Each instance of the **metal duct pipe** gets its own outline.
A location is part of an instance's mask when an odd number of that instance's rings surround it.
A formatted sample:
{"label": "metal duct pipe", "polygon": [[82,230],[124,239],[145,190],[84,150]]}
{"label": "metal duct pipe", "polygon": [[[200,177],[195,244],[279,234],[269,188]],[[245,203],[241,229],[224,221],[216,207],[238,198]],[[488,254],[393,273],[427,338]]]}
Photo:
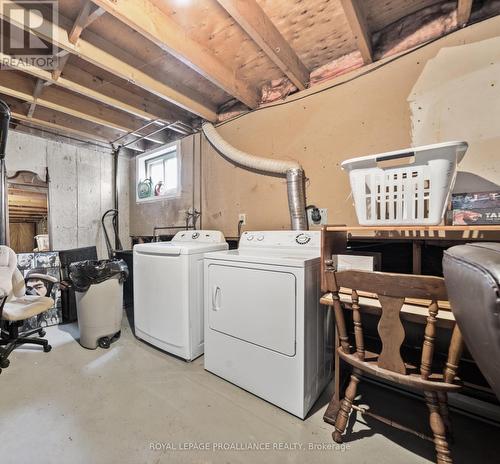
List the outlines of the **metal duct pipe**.
{"label": "metal duct pipe", "polygon": [[308,230],[308,225],[306,209],[305,178],[303,169],[291,169],[286,172],[287,182],[287,189],[291,227],[292,230]]}
{"label": "metal duct pipe", "polygon": [[5,156],[7,139],[9,124],[11,116],[10,110],[6,103],[0,100],[0,245],[8,245],[8,239],[7,235],[8,227],[7,206],[8,198],[8,193],[6,183],[6,175]]}
{"label": "metal duct pipe", "polygon": [[253,155],[242,151],[232,146],[219,135],[215,128],[211,123],[205,122],[202,126],[202,130],[210,143],[217,151],[229,159],[238,164],[248,168],[277,174],[286,175],[287,181],[287,188],[289,208],[292,230],[307,230],[308,226],[306,210],[305,185],[305,178],[303,169],[298,162],[294,161],[271,159]]}

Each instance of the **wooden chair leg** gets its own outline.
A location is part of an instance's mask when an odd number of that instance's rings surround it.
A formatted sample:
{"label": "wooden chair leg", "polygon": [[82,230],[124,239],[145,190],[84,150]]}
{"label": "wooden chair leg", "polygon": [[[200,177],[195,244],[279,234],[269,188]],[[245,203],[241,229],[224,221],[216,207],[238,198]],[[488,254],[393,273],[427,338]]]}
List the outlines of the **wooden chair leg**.
{"label": "wooden chair leg", "polygon": [[425,396],[430,415],[430,424],[434,437],[434,442],[437,455],[437,464],[452,464],[451,454],[446,437],[446,428],[440,412],[438,397],[437,392],[425,392]]}
{"label": "wooden chair leg", "polygon": [[361,371],[358,369],[354,369],[352,375],[351,375],[349,384],[345,392],[345,396],[341,402],[339,411],[338,411],[335,423],[335,430],[332,435],[333,439],[336,443],[342,443],[342,434],[344,433],[352,407],[352,404],[356,395],[357,386],[361,378]]}
{"label": "wooden chair leg", "polygon": [[453,442],[453,433],[451,421],[449,413],[448,402],[448,396],[446,392],[437,392],[437,394],[439,405],[439,411],[446,429],[446,432],[450,442]]}

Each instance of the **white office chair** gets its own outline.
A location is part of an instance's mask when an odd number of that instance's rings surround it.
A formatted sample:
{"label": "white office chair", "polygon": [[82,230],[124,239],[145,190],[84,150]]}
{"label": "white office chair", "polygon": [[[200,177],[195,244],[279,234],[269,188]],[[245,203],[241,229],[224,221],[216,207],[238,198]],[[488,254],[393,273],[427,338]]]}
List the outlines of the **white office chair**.
{"label": "white office chair", "polygon": [[[25,320],[42,313],[53,307],[54,302],[50,297],[25,295],[26,289],[25,280],[17,267],[17,257],[13,250],[6,246],[0,246],[0,320],[2,324],[0,335],[0,346],[6,346],[0,349],[0,370],[7,367],[10,363],[7,358],[16,347],[23,344],[34,344],[43,346],[44,352],[49,352],[51,347],[46,339],[30,336],[37,332],[40,337],[45,336],[45,332],[41,327],[20,333],[19,328]],[[43,274],[30,274],[29,280],[35,279],[44,281],[48,284],[47,294],[50,295],[53,285],[58,281],[54,277]]]}

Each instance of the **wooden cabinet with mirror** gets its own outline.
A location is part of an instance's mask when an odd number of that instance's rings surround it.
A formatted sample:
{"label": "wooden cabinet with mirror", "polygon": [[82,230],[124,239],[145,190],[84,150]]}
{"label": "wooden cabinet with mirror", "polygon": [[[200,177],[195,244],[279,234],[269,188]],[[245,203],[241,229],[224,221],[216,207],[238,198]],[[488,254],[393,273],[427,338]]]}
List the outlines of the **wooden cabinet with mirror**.
{"label": "wooden cabinet with mirror", "polygon": [[28,171],[19,171],[7,178],[8,186],[8,203],[10,247],[17,253],[22,253],[36,251],[47,251],[51,249],[48,222],[49,212],[48,189],[48,183],[44,181],[35,173]]}

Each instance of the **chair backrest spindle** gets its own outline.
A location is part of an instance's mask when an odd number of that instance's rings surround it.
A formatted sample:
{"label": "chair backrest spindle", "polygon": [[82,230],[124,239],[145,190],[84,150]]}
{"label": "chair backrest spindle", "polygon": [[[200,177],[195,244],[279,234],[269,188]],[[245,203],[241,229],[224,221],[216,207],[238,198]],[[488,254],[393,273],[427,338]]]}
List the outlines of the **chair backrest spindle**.
{"label": "chair backrest spindle", "polygon": [[420,367],[421,377],[424,379],[428,379],[432,371],[432,363],[434,351],[434,346],[436,334],[436,317],[438,313],[438,306],[436,301],[432,301],[428,308],[428,315],[424,333],[424,339],[422,348],[421,363]]}
{"label": "chair backrest spindle", "polygon": [[353,315],[353,319],[355,336],[356,352],[359,359],[364,360],[365,356],[364,340],[359,302],[359,298],[356,290],[354,288],[351,295]]}

